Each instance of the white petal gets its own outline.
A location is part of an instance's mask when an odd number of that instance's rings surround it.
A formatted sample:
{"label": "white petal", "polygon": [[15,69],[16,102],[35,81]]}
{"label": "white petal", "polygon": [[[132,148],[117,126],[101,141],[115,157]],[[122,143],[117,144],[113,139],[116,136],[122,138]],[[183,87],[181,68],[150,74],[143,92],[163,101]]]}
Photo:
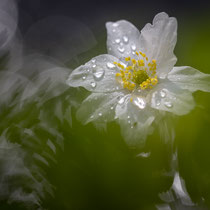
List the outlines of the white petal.
{"label": "white petal", "polygon": [[155,90],[151,90],[151,107],[155,108],[156,109],[171,112],[177,115],[183,115],[188,113],[194,108],[195,104],[193,97],[191,92],[187,90],[183,90],[173,83],[167,80],[162,81],[164,82],[158,84],[154,89]]}
{"label": "white petal", "polygon": [[116,83],[115,74],[120,70],[113,63],[114,61],[119,62],[119,60],[113,56],[107,54],[105,55],[101,55],[94,58],[88,62],[86,64],[79,67],[72,72],[69,77],[67,81],[67,84],[73,87],[77,87],[81,86],[92,92],[112,92],[117,90],[121,88],[119,83],[117,81]]}
{"label": "white petal", "polygon": [[156,59],[157,61],[157,75],[163,77],[171,70],[176,62],[176,57],[173,52],[177,39],[177,21],[176,19],[172,17],[167,17],[169,16],[165,13],[164,12],[157,14],[154,18],[152,26],[150,23],[149,23],[145,25],[141,32],[140,42],[141,46],[141,50],[150,58],[148,59]]}
{"label": "white petal", "polygon": [[154,114],[150,108],[148,106],[143,109],[141,109],[137,106],[134,103],[130,102],[130,95],[126,95],[124,98],[124,103],[118,103],[117,107],[116,108],[116,118],[118,118],[120,123],[122,136],[123,136],[127,144],[131,146],[143,146],[145,142],[147,135],[151,133],[153,129],[151,125],[155,118]]}
{"label": "white petal", "polygon": [[210,92],[210,74],[205,74],[191,67],[186,66],[183,66],[179,67],[174,67],[170,73],[168,75],[168,79],[173,82],[180,87],[184,89],[186,89],[192,92],[199,90]]}
{"label": "white petal", "polygon": [[114,92],[112,93],[107,94],[101,93],[93,93],[88,97],[84,100],[80,108],[78,109],[77,114],[77,118],[84,124],[86,124],[92,121],[96,123],[100,123],[104,124],[108,121],[110,121],[114,120],[115,116],[115,108],[120,97],[121,97],[125,94],[118,92]]}
{"label": "white petal", "polygon": [[108,53],[115,56],[119,58],[130,56],[131,56],[133,51],[134,53],[138,48],[139,50],[139,41],[140,33],[138,29],[132,24],[129,22],[125,20],[119,20],[121,21],[113,22],[108,22],[106,23],[107,33],[107,47]]}

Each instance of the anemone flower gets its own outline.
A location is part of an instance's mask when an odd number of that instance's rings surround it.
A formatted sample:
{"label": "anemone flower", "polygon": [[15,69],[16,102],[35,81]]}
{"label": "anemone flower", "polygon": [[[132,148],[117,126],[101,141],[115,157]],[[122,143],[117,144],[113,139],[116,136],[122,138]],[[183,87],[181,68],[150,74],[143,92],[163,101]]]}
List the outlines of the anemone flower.
{"label": "anemone flower", "polygon": [[186,66],[174,67],[177,59],[173,52],[177,39],[177,19],[169,16],[163,12],[155,16],[152,24],[148,23],[140,32],[136,27],[126,20],[122,20],[115,22],[106,22],[107,34],[107,46],[108,54],[99,55],[93,58],[87,63],[76,68],[70,75],[66,83],[72,87],[83,87],[92,93],[83,101],[77,112],[77,117],[85,124],[92,122],[98,125],[105,125],[109,121],[117,121],[120,125],[122,135],[128,144],[133,146],[139,144],[143,144],[148,134],[150,134],[154,125],[160,126],[165,121],[167,125],[166,115],[183,115],[187,114],[196,106],[192,94],[195,91],[200,90],[210,92],[210,75],[201,72],[191,67]]}

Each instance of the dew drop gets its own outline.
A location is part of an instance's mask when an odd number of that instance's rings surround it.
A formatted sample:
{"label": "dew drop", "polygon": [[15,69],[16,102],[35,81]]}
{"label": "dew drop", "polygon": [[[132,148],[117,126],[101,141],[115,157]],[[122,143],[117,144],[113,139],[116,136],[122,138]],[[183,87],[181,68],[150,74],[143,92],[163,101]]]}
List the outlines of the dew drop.
{"label": "dew drop", "polygon": [[164,89],[163,88],[160,92],[160,96],[163,98],[167,97],[166,96],[166,90]]}
{"label": "dew drop", "polygon": [[173,104],[169,101],[167,101],[163,104],[168,108],[172,108],[173,106]]}
{"label": "dew drop", "polygon": [[146,106],[146,102],[143,98],[137,97],[133,100],[133,103],[141,109],[144,109]]}
{"label": "dew drop", "polygon": [[118,51],[121,53],[123,53],[125,51],[124,47],[120,47],[122,46],[118,47]]}
{"label": "dew drop", "polygon": [[91,82],[91,87],[94,88],[96,87],[96,83],[95,82]]}
{"label": "dew drop", "polygon": [[116,27],[120,24],[116,23],[113,23],[112,26],[114,27]]}
{"label": "dew drop", "polygon": [[110,109],[113,110],[114,108],[112,105]]}
{"label": "dew drop", "polygon": [[101,80],[104,76],[105,71],[103,69],[99,69],[93,73],[93,76],[96,81],[97,81]]}
{"label": "dew drop", "polygon": [[126,43],[127,44],[129,40],[127,36],[123,36],[123,40],[125,44]]}
{"label": "dew drop", "polygon": [[96,68],[96,64],[93,64],[92,67],[95,68]]}
{"label": "dew drop", "polygon": [[82,79],[85,80],[86,78],[86,76],[83,76]]}
{"label": "dew drop", "polygon": [[136,50],[136,46],[137,45],[133,44],[132,43],[131,48],[133,51]]}
{"label": "dew drop", "polygon": [[118,44],[120,43],[120,39],[118,38],[114,40],[116,41],[115,42]]}
{"label": "dew drop", "polygon": [[102,113],[100,111],[98,115],[101,117],[102,115]]}
{"label": "dew drop", "polygon": [[93,119],[95,117],[92,115],[91,114],[90,119]]}
{"label": "dew drop", "polygon": [[123,96],[118,102],[119,104],[123,104],[125,99],[124,98]]}
{"label": "dew drop", "polygon": [[95,63],[95,59],[92,59],[91,62],[94,63]]}
{"label": "dew drop", "polygon": [[132,121],[128,120],[128,124],[132,123],[130,122]]}
{"label": "dew drop", "polygon": [[115,65],[113,63],[109,62],[107,62],[107,66],[110,70],[111,69],[115,68]]}
{"label": "dew drop", "polygon": [[128,114],[127,118],[130,119],[130,116]]}
{"label": "dew drop", "polygon": [[116,31],[116,29],[113,29],[112,32],[115,33]]}
{"label": "dew drop", "polygon": [[154,105],[159,106],[161,105],[161,101],[160,100],[156,100],[156,104]]}

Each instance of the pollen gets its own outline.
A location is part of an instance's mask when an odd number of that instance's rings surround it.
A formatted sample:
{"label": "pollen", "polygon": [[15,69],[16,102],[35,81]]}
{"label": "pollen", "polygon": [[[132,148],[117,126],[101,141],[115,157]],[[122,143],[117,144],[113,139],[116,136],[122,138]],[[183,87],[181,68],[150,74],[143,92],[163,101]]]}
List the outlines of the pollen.
{"label": "pollen", "polygon": [[123,88],[127,89],[130,91],[132,91],[139,88],[143,90],[146,89],[150,89],[154,87],[158,82],[158,80],[156,74],[157,65],[155,59],[149,60],[145,53],[144,53],[140,51],[135,53],[136,58],[126,57],[125,60],[127,63],[126,67],[120,63],[114,62],[115,65],[119,68],[119,72],[117,73],[116,74],[116,78],[117,82],[120,82]]}

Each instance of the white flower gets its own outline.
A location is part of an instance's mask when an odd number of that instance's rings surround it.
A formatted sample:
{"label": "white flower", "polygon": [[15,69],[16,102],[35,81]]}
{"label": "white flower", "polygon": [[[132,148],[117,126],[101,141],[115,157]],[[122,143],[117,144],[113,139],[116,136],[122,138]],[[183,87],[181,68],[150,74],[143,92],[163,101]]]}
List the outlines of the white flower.
{"label": "white flower", "polygon": [[205,74],[193,68],[185,66],[179,67],[174,67],[177,59],[173,52],[177,38],[177,22],[175,18],[169,16],[163,12],[158,14],[154,17],[153,24],[148,23],[140,32],[130,22],[123,20],[106,23],[107,33],[108,34],[107,43],[108,54],[100,55],[94,58],[90,61],[74,70],[70,75],[66,83],[73,87],[77,87],[81,86],[92,92],[83,102],[77,113],[78,118],[85,124],[93,121],[96,125],[104,124],[108,121],[117,120],[121,127],[122,134],[129,145],[134,145],[144,143],[146,136],[151,132],[152,125],[162,123],[164,115],[170,113],[177,115],[183,115],[188,113],[194,108],[195,104],[192,94],[195,90],[210,91],[210,75]]}

